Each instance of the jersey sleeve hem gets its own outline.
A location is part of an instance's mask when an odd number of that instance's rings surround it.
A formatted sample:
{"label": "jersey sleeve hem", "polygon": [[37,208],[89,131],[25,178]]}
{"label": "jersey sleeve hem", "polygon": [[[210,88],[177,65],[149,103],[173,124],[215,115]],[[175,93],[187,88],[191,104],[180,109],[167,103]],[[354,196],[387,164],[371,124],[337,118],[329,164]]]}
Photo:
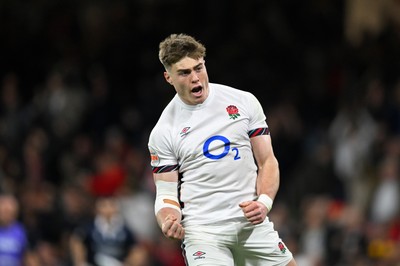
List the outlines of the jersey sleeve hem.
{"label": "jersey sleeve hem", "polygon": [[261,135],[269,135],[269,129],[267,128],[255,128],[257,129],[250,130],[248,133],[248,135],[250,138]]}
{"label": "jersey sleeve hem", "polygon": [[162,173],[175,171],[179,169],[179,165],[175,164],[177,165],[163,165],[165,166],[152,167],[152,172],[155,173]]}

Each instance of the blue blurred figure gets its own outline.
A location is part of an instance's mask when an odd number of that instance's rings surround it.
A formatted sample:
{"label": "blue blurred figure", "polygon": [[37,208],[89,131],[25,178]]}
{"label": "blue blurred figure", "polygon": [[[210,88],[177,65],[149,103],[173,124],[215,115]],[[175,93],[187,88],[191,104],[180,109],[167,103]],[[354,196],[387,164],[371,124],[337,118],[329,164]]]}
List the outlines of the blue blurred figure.
{"label": "blue blurred figure", "polygon": [[2,194],[0,197],[0,266],[17,266],[28,265],[28,241],[25,229],[23,225],[17,219],[19,211],[19,205],[15,197],[11,195],[7,194]]}

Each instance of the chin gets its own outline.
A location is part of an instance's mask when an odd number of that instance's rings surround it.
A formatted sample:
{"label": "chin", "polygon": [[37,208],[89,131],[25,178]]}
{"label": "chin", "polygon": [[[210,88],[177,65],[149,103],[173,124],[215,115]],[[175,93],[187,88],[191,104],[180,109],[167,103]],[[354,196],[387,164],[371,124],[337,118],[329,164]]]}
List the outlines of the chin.
{"label": "chin", "polygon": [[197,99],[194,101],[196,105],[197,104],[201,104],[205,102],[203,101],[207,100],[203,97],[202,97],[198,99]]}

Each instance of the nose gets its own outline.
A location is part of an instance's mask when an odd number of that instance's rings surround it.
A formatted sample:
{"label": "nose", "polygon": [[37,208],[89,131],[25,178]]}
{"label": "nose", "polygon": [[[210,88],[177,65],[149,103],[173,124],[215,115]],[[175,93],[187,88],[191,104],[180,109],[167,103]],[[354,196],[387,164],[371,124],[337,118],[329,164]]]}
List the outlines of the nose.
{"label": "nose", "polygon": [[195,83],[199,81],[199,78],[197,73],[195,72],[197,71],[193,71],[192,74],[192,83]]}

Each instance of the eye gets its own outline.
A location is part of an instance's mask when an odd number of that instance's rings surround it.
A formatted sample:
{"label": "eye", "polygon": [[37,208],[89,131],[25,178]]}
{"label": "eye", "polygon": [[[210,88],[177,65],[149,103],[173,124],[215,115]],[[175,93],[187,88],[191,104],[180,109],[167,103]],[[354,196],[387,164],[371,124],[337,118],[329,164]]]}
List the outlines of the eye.
{"label": "eye", "polygon": [[189,70],[184,70],[186,71],[179,71],[178,74],[180,76],[187,76],[191,73],[190,72]]}
{"label": "eye", "polygon": [[200,71],[204,68],[203,67],[201,64],[199,67],[198,65],[195,69],[196,72],[202,72]]}

